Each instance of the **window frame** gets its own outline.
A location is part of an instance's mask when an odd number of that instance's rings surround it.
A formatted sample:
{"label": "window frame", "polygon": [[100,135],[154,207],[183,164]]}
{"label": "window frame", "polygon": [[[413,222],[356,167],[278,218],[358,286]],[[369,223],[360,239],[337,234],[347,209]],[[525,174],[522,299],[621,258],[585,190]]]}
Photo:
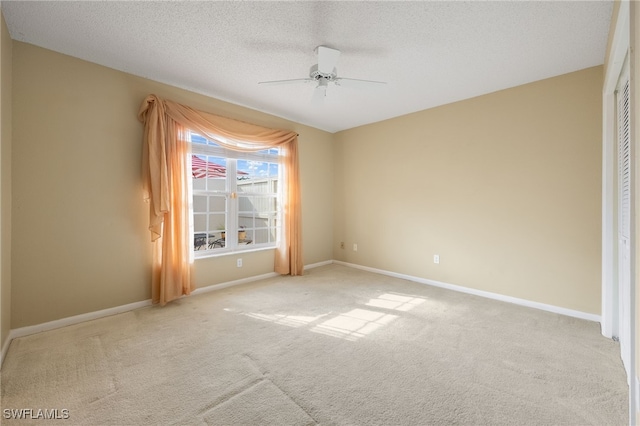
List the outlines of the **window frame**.
{"label": "window frame", "polygon": [[[255,152],[236,151],[219,145],[213,145],[215,142],[195,132],[189,131],[189,141],[191,148],[189,155],[189,165],[191,161],[191,155],[203,157],[215,156],[226,160],[225,191],[204,189],[194,189],[194,177],[190,174],[189,178],[191,230],[190,235],[191,251],[195,259],[221,256],[235,253],[275,249],[280,242],[283,213],[283,163],[282,150],[278,148],[269,148]],[[275,225],[266,227],[267,231],[275,233],[275,240],[263,243],[255,243],[255,232],[259,229],[253,229],[253,242],[244,244],[238,242],[240,203],[240,197],[274,197],[275,210],[271,211],[275,217]],[[196,196],[225,196],[225,247],[209,248],[210,237],[217,231],[209,229],[209,213],[207,209],[207,226],[204,250],[197,250],[195,244],[195,234],[201,233],[195,231],[194,221],[196,212],[194,210],[194,198]],[[239,192],[237,174],[237,161],[253,161],[277,164],[278,168],[276,192]],[[194,136],[204,139],[205,142],[194,142]],[[259,177],[255,180],[273,180],[269,177]]]}

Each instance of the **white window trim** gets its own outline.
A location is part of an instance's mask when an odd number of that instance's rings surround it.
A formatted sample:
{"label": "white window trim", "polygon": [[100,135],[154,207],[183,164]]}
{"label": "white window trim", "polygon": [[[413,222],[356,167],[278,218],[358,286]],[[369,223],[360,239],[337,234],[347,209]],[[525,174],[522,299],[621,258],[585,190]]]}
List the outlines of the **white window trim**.
{"label": "white window trim", "polygon": [[[205,245],[205,250],[196,250],[193,246],[191,251],[195,260],[199,259],[222,256],[239,253],[255,252],[266,250],[274,250],[279,243],[280,233],[276,227],[276,241],[256,244],[255,241],[250,244],[243,245],[238,243],[238,233],[239,227],[238,222],[239,202],[230,202],[230,198],[238,200],[237,181],[233,179],[225,179],[225,195],[227,199],[226,222],[225,226],[227,246],[222,248],[210,249]],[[196,143],[191,143],[191,155],[215,156],[228,159],[279,163],[278,189],[277,193],[278,205],[282,206],[282,160],[279,155],[260,152],[241,152],[222,147]],[[237,161],[227,161],[227,174],[235,175],[237,171]],[[189,179],[189,184],[191,196],[201,191],[193,189],[193,179]],[[282,224],[282,211],[277,211],[277,222]],[[192,225],[190,241],[194,241],[195,232]],[[190,214],[193,218],[193,206]],[[203,195],[210,192],[203,191]],[[255,194],[259,196],[266,194]]]}

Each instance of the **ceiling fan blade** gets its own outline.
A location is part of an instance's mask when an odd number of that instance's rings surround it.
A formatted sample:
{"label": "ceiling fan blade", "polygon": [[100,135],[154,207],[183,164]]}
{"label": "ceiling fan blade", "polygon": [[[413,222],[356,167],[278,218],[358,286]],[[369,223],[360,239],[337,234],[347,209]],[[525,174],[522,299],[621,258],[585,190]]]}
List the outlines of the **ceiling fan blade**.
{"label": "ceiling fan blade", "polygon": [[355,87],[353,88],[382,86],[387,84],[386,82],[367,80],[347,78],[336,78],[335,83],[337,85],[345,87]]}
{"label": "ceiling fan blade", "polygon": [[308,78],[305,78],[301,79],[290,79],[286,80],[266,81],[258,82],[258,84],[263,85],[275,85],[290,84],[303,83],[307,83],[315,81],[314,79]]}
{"label": "ceiling fan blade", "polygon": [[316,48],[318,57],[318,71],[325,74],[332,74],[338,60],[341,51],[334,49],[325,46],[319,46]]}

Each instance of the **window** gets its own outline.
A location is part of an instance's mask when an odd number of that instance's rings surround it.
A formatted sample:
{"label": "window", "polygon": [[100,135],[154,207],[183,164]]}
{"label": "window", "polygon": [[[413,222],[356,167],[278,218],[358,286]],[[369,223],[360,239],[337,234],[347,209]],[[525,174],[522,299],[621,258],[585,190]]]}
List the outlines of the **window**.
{"label": "window", "polygon": [[276,246],[281,221],[280,178],[280,150],[275,148],[249,153],[229,150],[195,133],[191,133],[192,153],[191,157],[193,202],[192,207],[194,232],[193,247],[196,257],[235,251]]}

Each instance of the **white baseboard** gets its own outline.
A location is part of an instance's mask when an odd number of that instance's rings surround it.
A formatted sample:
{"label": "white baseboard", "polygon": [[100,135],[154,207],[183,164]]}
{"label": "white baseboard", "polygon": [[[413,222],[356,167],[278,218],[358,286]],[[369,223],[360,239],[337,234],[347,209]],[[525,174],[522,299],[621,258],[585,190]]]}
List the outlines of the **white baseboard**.
{"label": "white baseboard", "polygon": [[327,260],[329,261],[325,261],[307,265],[304,266],[304,270],[312,269],[315,268],[332,264],[335,262],[332,260]]}
{"label": "white baseboard", "polygon": [[26,336],[67,326],[76,324],[117,314],[130,311],[151,305],[151,299],[142,301],[91,312],[64,318],[36,325],[23,327],[11,330],[10,335],[10,339]]}
{"label": "white baseboard", "polygon": [[[232,281],[219,284],[216,284],[196,289],[192,293],[192,295],[204,293],[221,289],[233,286],[247,283],[255,281],[274,277],[281,275],[275,272],[271,272],[273,273],[269,273],[242,279]],[[329,260],[308,265],[304,265],[304,270],[307,270],[331,264],[335,261]]]}
{"label": "white baseboard", "polygon": [[341,261],[334,261],[334,263],[379,274],[390,276],[415,282],[460,292],[479,296],[487,298],[551,312],[563,315],[587,320],[597,322],[601,322],[601,316],[565,308],[499,294],[446,283],[398,273],[373,268]]}
{"label": "white baseboard", "polygon": [[[633,381],[633,387],[636,395],[629,395],[629,425],[636,425],[636,419],[638,415],[638,411],[640,407],[640,380],[639,382],[637,376],[632,379]],[[629,386],[629,393],[631,393],[631,386]],[[631,403],[635,403],[635,408]]]}
{"label": "white baseboard", "polygon": [[250,277],[227,282],[208,286],[199,288],[193,291],[190,295],[194,295],[206,293],[213,291],[222,289],[247,283],[260,280],[274,277],[281,275],[275,272],[273,272],[264,274]]}
{"label": "white baseboard", "polygon": [[[2,346],[0,354],[0,369],[12,340],[19,337],[23,337],[41,332],[76,324],[117,314],[152,305],[151,299],[142,301],[128,304],[60,319],[44,323],[11,330],[8,337]],[[201,294],[251,282],[274,277],[280,275],[274,271],[270,273],[264,274],[199,288],[190,293],[193,295]],[[304,270],[309,269],[333,263],[333,260],[305,265]]]}
{"label": "white baseboard", "polygon": [[2,348],[0,363],[0,369],[4,360],[9,347],[13,339],[63,327],[101,318],[118,314],[151,305],[151,300],[145,300],[128,304],[91,312],[35,325],[23,327],[11,330],[7,339]]}
{"label": "white baseboard", "polygon": [[[71,325],[118,314],[149,306],[152,305],[152,299],[142,301],[91,312],[31,326],[23,327],[16,329],[12,329],[7,340],[9,341],[15,338],[22,337]],[[273,277],[279,275],[274,272],[209,286],[200,288],[193,291],[192,295],[200,294],[250,282]],[[5,350],[3,348],[3,360]],[[9,347],[7,342],[4,346]]]}
{"label": "white baseboard", "polygon": [[5,357],[10,345],[13,338],[11,331],[10,332],[5,341],[3,342],[1,351],[0,352],[0,369],[1,369],[3,361],[4,361]]}
{"label": "white baseboard", "polygon": [[[599,315],[591,314],[564,308],[479,290],[393,272],[335,260],[331,260],[303,266],[305,270],[311,269],[335,263],[345,266],[420,283],[506,302],[596,322],[600,322],[601,318]],[[66,326],[130,311],[151,305],[151,299],[78,315],[31,326],[23,327],[11,330],[7,339],[3,344],[0,354],[0,369],[13,339]],[[199,288],[193,291],[191,295],[196,295],[277,276],[280,274],[274,272]]]}

